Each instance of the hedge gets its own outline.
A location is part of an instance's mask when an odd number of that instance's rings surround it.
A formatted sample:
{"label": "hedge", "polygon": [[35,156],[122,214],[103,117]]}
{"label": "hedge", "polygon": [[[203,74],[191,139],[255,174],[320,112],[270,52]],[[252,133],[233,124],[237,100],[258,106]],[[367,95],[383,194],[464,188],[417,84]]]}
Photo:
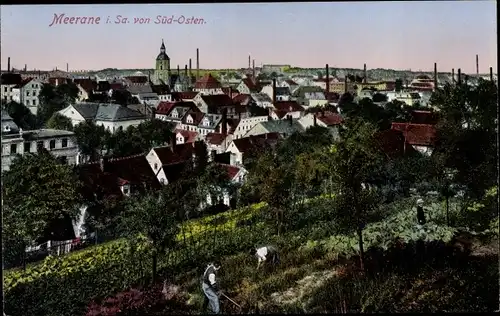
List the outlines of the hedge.
{"label": "hedge", "polygon": [[[90,300],[98,299],[123,290],[151,278],[151,266],[148,259],[149,253],[144,241],[140,241],[133,246],[125,240],[119,240],[100,245],[61,257],[49,257],[41,263],[23,270],[15,270],[5,271],[4,286],[5,309],[8,314],[28,316],[32,315],[63,316],[83,315]],[[237,219],[253,217],[263,205],[262,203],[252,207],[191,221],[182,226],[184,230],[193,230],[187,238],[191,247],[183,247],[179,242],[179,249],[171,250],[158,261],[159,274],[169,273],[187,265],[201,265],[215,257],[233,254],[261,242],[268,235],[265,229],[256,231],[254,227],[236,227]],[[183,234],[179,234],[178,239],[184,239]]]}

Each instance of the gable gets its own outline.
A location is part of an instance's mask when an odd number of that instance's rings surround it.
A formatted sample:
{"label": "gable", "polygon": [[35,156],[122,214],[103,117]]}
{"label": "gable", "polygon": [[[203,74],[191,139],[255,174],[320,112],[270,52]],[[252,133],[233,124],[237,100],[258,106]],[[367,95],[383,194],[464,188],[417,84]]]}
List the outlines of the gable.
{"label": "gable", "polygon": [[71,105],[59,111],[60,114],[72,120],[85,120],[85,118]]}

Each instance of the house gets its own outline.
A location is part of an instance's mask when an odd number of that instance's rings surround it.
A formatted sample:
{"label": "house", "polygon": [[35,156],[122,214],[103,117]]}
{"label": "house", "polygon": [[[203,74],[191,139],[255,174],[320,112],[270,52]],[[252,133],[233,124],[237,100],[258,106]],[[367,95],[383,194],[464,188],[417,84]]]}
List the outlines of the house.
{"label": "house", "polygon": [[188,111],[181,121],[181,124],[179,124],[179,128],[186,131],[198,132],[198,126],[201,122],[205,114],[198,110],[198,109],[194,109]]}
{"label": "house", "polygon": [[141,95],[144,97],[149,97],[153,96],[153,91],[150,84],[133,84],[125,87],[126,90],[129,91],[132,96],[138,98],[138,100]]}
{"label": "house", "polygon": [[[291,93],[288,87],[276,87],[276,101],[289,101],[291,97]],[[266,94],[269,98],[273,99],[273,88],[272,84],[268,85],[267,85],[262,88],[261,93],[262,93]]]}
{"label": "house", "polygon": [[212,95],[223,94],[222,87],[221,83],[209,73],[197,80],[194,86],[193,91],[200,93],[204,95]]}
{"label": "house", "polygon": [[431,155],[433,151],[434,140],[436,133],[436,129],[434,125],[428,124],[401,123],[392,123],[391,129],[401,131],[405,139],[405,144],[408,144],[418,151],[426,155]]}
{"label": "house", "polygon": [[224,94],[210,95],[198,94],[193,100],[201,112],[214,114],[218,113],[217,108],[222,107],[230,107],[234,105],[233,101],[228,95]]}
{"label": "house", "polygon": [[[157,109],[155,114],[156,118],[174,123],[177,128],[183,129],[183,121],[189,111],[191,113],[196,113],[200,112],[193,102],[177,102],[169,103],[161,102]],[[196,129],[192,131],[197,131]]]}
{"label": "house", "polygon": [[47,129],[24,131],[17,126],[6,112],[2,112],[2,171],[8,170],[12,162],[16,155],[23,155],[27,153],[35,153],[44,148],[64,163],[71,164],[78,164],[78,154],[79,150],[77,145],[75,136],[73,132],[61,130]]}
{"label": "house", "polygon": [[390,102],[394,100],[397,100],[405,103],[409,106],[411,106],[415,105],[421,101],[421,98],[418,92],[397,92],[393,91],[395,92],[387,92],[387,101]]}
{"label": "house", "polygon": [[289,118],[298,119],[302,117],[305,111],[305,109],[295,101],[279,101],[274,104],[274,109],[270,111],[270,117],[274,120],[280,120]]}
{"label": "house", "polygon": [[[244,183],[245,178],[248,172],[241,166],[237,166],[225,164],[219,164],[222,168],[222,170],[226,173],[228,178],[231,183],[240,186]],[[204,207],[221,203],[232,208],[236,208],[236,204],[238,195],[235,193],[231,194],[231,192],[223,191],[221,196],[215,196],[207,195],[206,204],[201,206]]]}
{"label": "house", "polygon": [[192,143],[198,140],[198,133],[194,131],[188,131],[180,129],[175,129],[174,132],[176,140],[176,144]]}
{"label": "house", "polygon": [[273,100],[272,101],[272,96],[270,96],[265,93],[252,93],[251,96],[256,105],[262,108],[271,108]]}
{"label": "house", "polygon": [[269,116],[256,116],[254,117],[250,117],[239,120],[238,124],[237,125],[233,134],[234,139],[238,139],[244,137],[244,135],[256,125],[261,122],[266,122],[269,120]]}
{"label": "house", "polygon": [[226,149],[232,138],[228,135],[225,135],[221,133],[213,132],[212,133],[208,133],[205,138],[205,144],[206,142],[208,152],[213,153],[219,154],[224,153]]}
{"label": "house", "polygon": [[406,141],[403,132],[393,129],[389,129],[382,131],[376,133],[375,140],[379,145],[381,149],[389,159],[393,159],[414,154],[418,152],[410,145]]}
{"label": "house", "polygon": [[217,132],[222,132],[220,129],[221,125],[220,124],[221,121],[223,116],[219,114],[205,114],[205,115],[202,120],[198,126],[198,131],[200,135],[200,137],[204,138],[207,134]]}
{"label": "house", "polygon": [[139,102],[139,103],[144,104],[146,104],[155,107],[159,104],[160,100],[158,95],[156,93],[152,92],[150,93],[140,93],[136,95],[135,96]]}
{"label": "house", "polygon": [[132,109],[130,110],[136,111],[144,115],[145,117],[150,118],[155,118],[155,108],[147,104],[142,104],[134,103],[136,104],[131,104],[127,105],[127,108]]}
{"label": "house", "polygon": [[78,98],[77,101],[79,102],[83,102],[89,99],[89,96],[92,95],[97,88],[97,83],[96,81],[89,78],[83,78],[79,79],[73,79],[74,85],[75,83],[79,90]]}
{"label": "house", "polygon": [[194,142],[153,148],[146,156],[146,158],[151,169],[160,183],[165,185],[178,179],[178,177],[183,168],[182,164],[191,161],[192,158],[196,156],[197,151],[205,150],[203,142],[196,141]]}
{"label": "house", "polygon": [[231,155],[230,162],[231,165],[241,166],[245,163],[247,155],[253,151],[257,151],[262,150],[270,146],[275,146],[281,137],[278,133],[261,133],[263,134],[254,135],[232,140],[226,150],[227,153],[228,151]]}
{"label": "house", "polygon": [[160,102],[163,101],[171,102],[172,101],[172,97],[170,89],[168,85],[157,85],[151,84],[151,88],[154,93],[156,93]]}
{"label": "house", "polygon": [[69,106],[58,112],[62,115],[69,118],[74,126],[75,126],[84,121],[92,121],[97,125],[104,126],[104,128],[113,133],[119,130],[125,130],[130,126],[136,126],[146,121],[149,117],[139,112],[117,104],[99,103],[89,103],[78,103]]}
{"label": "house", "polygon": [[[327,83],[327,79],[325,78],[318,78],[312,80],[312,84],[314,87],[318,87],[322,90],[320,91],[325,91],[327,86],[326,83]],[[338,82],[339,81],[335,79],[337,78],[330,77],[328,80],[328,83],[330,84],[336,82]]]}
{"label": "house", "polygon": [[259,92],[261,88],[259,84],[253,78],[249,77],[245,78],[244,78],[236,88],[240,94],[248,94],[255,93]]}
{"label": "house", "polygon": [[288,88],[291,93],[294,93],[296,89],[300,88],[299,87],[299,84],[294,81],[290,79],[285,79],[287,80],[282,81],[280,85],[282,87]]}
{"label": "house", "polygon": [[39,101],[38,97],[42,88],[43,84],[40,80],[34,79],[29,78],[24,80],[13,88],[12,91],[13,101],[23,104],[35,115],[37,114],[37,110],[39,105]]}
{"label": "house", "polygon": [[149,84],[149,80],[148,76],[145,75],[140,72],[135,73],[137,74],[131,76],[127,76],[123,77],[124,80],[126,84],[127,85],[131,86],[132,85],[147,85]]}
{"label": "house", "polygon": [[290,118],[286,120],[271,120],[263,122],[258,123],[246,133],[244,137],[267,134],[270,133],[276,133],[280,135],[280,136],[284,138],[289,136],[296,132],[303,132],[304,130],[303,126],[296,120]]}
{"label": "house", "polygon": [[330,129],[335,139],[338,139],[339,135],[339,127],[342,123],[343,119],[341,115],[328,111],[323,111],[315,113],[310,113],[301,118],[298,122],[299,122],[305,130],[313,126],[319,126],[324,127]]}
{"label": "house", "polygon": [[8,72],[6,73],[2,73],[0,79],[0,84],[1,100],[3,100],[3,102],[8,102],[13,101],[13,90],[15,86],[20,85],[23,81],[23,80],[20,74]]}
{"label": "house", "polygon": [[171,102],[161,101],[158,105],[155,112],[155,118],[158,119],[163,120],[167,120],[167,118],[170,113],[170,112],[176,104],[176,102]]}

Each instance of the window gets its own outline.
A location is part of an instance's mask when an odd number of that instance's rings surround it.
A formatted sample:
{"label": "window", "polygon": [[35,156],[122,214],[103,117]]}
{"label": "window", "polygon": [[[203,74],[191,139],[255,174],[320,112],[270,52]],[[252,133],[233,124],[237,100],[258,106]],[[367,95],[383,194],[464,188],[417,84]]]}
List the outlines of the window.
{"label": "window", "polygon": [[4,87],[4,92],[7,92],[8,88],[6,87]]}
{"label": "window", "polygon": [[154,165],[154,169],[157,170],[158,169],[158,165],[156,162]]}
{"label": "window", "polygon": [[26,91],[26,96],[30,96],[30,91]]}
{"label": "window", "polygon": [[29,142],[25,142],[24,145],[24,151],[25,153],[29,153],[31,148],[31,143]]}
{"label": "window", "polygon": [[64,138],[63,140],[62,138],[62,148],[64,148],[68,147],[68,139]]}
{"label": "window", "polygon": [[30,105],[30,100],[26,100],[26,105]]}
{"label": "window", "polygon": [[131,192],[130,191],[128,187],[124,187],[123,190],[124,194],[127,195]]}
{"label": "window", "polygon": [[51,150],[55,148],[55,140],[50,140],[49,146]]}
{"label": "window", "polygon": [[17,144],[11,144],[10,151],[11,154],[16,154],[17,152]]}
{"label": "window", "polygon": [[38,141],[37,144],[37,151],[42,151],[40,150],[44,148],[44,142],[42,141]]}

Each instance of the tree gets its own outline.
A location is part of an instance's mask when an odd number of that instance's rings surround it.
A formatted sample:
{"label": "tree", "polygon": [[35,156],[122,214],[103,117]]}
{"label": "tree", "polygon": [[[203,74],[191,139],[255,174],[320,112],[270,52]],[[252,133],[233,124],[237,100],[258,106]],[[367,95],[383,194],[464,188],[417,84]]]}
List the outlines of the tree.
{"label": "tree", "polygon": [[324,155],[330,159],[331,175],[333,181],[339,189],[340,196],[339,201],[343,209],[347,210],[352,209],[351,215],[354,220],[354,224],[358,236],[358,240],[360,255],[360,266],[364,270],[364,259],[363,230],[367,213],[374,207],[377,202],[374,198],[372,190],[367,189],[372,172],[382,161],[382,156],[374,144],[375,134],[376,130],[373,125],[367,123],[360,119],[354,119],[352,118],[345,121],[345,127],[340,130],[341,138],[340,142],[330,148],[329,153]]}
{"label": "tree", "polygon": [[105,146],[106,140],[110,137],[110,133],[102,126],[96,126],[93,122],[89,122],[85,121],[75,126],[74,130],[78,145],[82,154],[88,156],[91,161],[97,161],[101,155],[101,153]]}
{"label": "tree", "polygon": [[395,91],[398,92],[402,91],[403,89],[403,80],[401,79],[396,79],[395,82]]}
{"label": "tree", "polygon": [[28,242],[43,238],[50,223],[66,216],[74,220],[79,213],[78,206],[80,200],[78,192],[80,183],[74,174],[71,167],[61,163],[46,151],[36,154],[31,153],[16,157],[9,169],[2,176],[3,184],[2,188],[4,208],[3,217],[7,235],[13,238],[21,239]]}
{"label": "tree", "polygon": [[387,96],[384,94],[378,92],[374,93],[374,94],[372,98],[373,102],[386,102],[387,100]]}
{"label": "tree", "polygon": [[5,105],[4,110],[6,110],[9,115],[13,120],[16,125],[25,130],[30,130],[39,128],[40,125],[36,117],[25,105],[12,101]]}
{"label": "tree", "polygon": [[71,120],[57,112],[52,115],[52,116],[47,122],[47,128],[54,129],[62,130],[66,130],[70,131],[73,130],[73,126]]}
{"label": "tree", "polygon": [[111,98],[114,103],[119,104],[123,106],[126,106],[130,104],[135,104],[139,103],[139,102],[136,97],[133,97],[131,93],[127,90],[113,90],[112,96]]}
{"label": "tree", "polygon": [[179,231],[179,216],[177,212],[182,208],[182,200],[179,200],[177,192],[178,187],[174,185],[167,185],[162,192],[151,192],[139,199],[132,200],[130,204],[126,206],[122,219],[121,227],[123,232],[132,242],[136,241],[138,235],[142,235],[148,240],[152,254],[152,283],[156,281],[158,255],[164,255],[166,248],[172,248],[175,243],[177,234]]}
{"label": "tree", "polygon": [[69,105],[74,103],[78,97],[79,91],[78,87],[73,83],[67,83],[56,86],[48,84],[43,84],[42,88],[39,95],[39,99],[40,105],[38,110],[37,115],[40,121],[45,123],[51,118],[54,113],[63,109]]}

